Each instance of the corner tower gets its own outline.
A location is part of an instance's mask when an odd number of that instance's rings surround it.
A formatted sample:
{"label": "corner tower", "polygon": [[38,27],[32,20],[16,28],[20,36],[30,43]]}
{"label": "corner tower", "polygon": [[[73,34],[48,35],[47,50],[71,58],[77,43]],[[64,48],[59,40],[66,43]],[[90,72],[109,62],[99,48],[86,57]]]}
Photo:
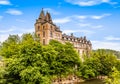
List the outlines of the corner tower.
{"label": "corner tower", "polygon": [[49,12],[46,12],[46,15],[45,13],[43,9],[42,9],[40,14],[37,20],[36,19],[35,28],[35,32],[38,37],[40,37],[40,42],[44,45],[49,44],[49,41],[53,39],[59,40],[62,39],[62,32],[59,28],[59,27],[56,26],[53,22],[51,16]]}

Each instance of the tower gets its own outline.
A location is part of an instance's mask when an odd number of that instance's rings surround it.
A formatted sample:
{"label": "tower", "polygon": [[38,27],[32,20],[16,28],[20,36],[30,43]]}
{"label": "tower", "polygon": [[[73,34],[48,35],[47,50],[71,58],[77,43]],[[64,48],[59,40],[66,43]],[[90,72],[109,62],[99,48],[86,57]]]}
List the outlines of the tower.
{"label": "tower", "polygon": [[37,20],[36,19],[35,28],[35,32],[38,37],[40,37],[40,42],[44,45],[48,44],[50,40],[54,39],[59,40],[61,37],[62,39],[62,31],[60,31],[59,27],[56,26],[53,22],[51,16],[49,12],[45,12],[47,13],[45,14],[43,9],[42,9],[40,14]]}

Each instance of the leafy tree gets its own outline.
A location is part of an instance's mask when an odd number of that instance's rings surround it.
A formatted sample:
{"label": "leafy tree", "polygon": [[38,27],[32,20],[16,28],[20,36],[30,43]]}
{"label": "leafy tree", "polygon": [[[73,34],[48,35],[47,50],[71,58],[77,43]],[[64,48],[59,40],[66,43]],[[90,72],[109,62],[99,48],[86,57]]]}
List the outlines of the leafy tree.
{"label": "leafy tree", "polygon": [[112,71],[109,75],[109,77],[105,80],[106,84],[120,84],[120,72],[114,67],[113,66]]}
{"label": "leafy tree", "polygon": [[112,67],[116,66],[116,62],[117,62],[116,56],[114,56],[114,54],[110,52],[106,52],[105,50],[101,49],[97,50],[95,52],[91,53],[91,56],[90,57],[85,59],[83,63],[83,65],[82,74],[84,78],[88,79],[92,77],[92,78],[97,76],[100,75],[107,75],[112,71]]}
{"label": "leafy tree", "polygon": [[[49,45],[44,46],[40,44],[39,40],[36,40],[36,38],[34,35],[30,34],[23,34],[22,37],[20,37],[19,41],[12,37],[14,37],[15,36],[10,36],[6,41],[2,43],[1,53],[0,54],[8,59],[5,60],[6,67],[5,71],[8,73],[4,76],[6,80],[6,83],[21,84],[50,84],[54,76],[59,77],[65,76],[73,74],[80,74],[79,69],[81,65],[81,61],[79,56],[77,52],[74,50],[73,46],[69,43],[61,44],[60,42],[52,40]],[[74,67],[77,66],[77,68]]]}

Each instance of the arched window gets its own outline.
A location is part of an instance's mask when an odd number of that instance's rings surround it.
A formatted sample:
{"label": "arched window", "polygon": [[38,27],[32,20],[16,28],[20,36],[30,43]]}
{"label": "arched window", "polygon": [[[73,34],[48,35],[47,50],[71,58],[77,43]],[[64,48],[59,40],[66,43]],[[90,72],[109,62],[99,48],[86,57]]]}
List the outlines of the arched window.
{"label": "arched window", "polygon": [[45,37],[45,31],[43,31],[43,37]]}
{"label": "arched window", "polygon": [[40,31],[40,26],[38,26],[38,31]]}
{"label": "arched window", "polygon": [[45,45],[45,39],[43,39],[43,45]]}
{"label": "arched window", "polygon": [[51,30],[50,33],[50,37],[53,37],[53,34]]}
{"label": "arched window", "polygon": [[38,34],[38,37],[40,37],[40,34]]}
{"label": "arched window", "polygon": [[45,30],[45,26],[43,26],[43,30]]}
{"label": "arched window", "polygon": [[52,24],[50,27],[51,31],[52,29]]}

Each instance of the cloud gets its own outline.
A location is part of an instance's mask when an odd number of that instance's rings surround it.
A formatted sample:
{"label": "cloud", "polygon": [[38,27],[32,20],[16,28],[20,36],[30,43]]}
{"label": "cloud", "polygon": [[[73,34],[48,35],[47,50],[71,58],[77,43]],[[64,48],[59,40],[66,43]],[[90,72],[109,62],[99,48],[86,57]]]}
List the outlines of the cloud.
{"label": "cloud", "polygon": [[92,41],[93,49],[102,49],[100,48],[105,49],[111,49],[120,51],[120,42],[115,42],[103,41]]}
{"label": "cloud", "polygon": [[91,6],[98,5],[103,3],[112,4],[116,4],[116,2],[111,2],[111,0],[64,0],[67,2],[75,5],[84,6]]}
{"label": "cloud", "polygon": [[54,15],[59,15],[61,13],[59,12],[58,12],[50,8],[44,8],[44,10],[49,12]]}
{"label": "cloud", "polygon": [[0,5],[11,5],[11,3],[7,0],[0,0]]}
{"label": "cloud", "polygon": [[94,29],[99,29],[103,28],[103,25],[94,25],[90,23],[79,23],[77,24],[82,27],[86,27],[89,28],[87,27]]}
{"label": "cloud", "polygon": [[94,25],[96,26],[91,26],[91,28],[95,29],[99,29],[103,28],[103,25]]}
{"label": "cloud", "polygon": [[0,21],[3,17],[4,16],[0,16]]}
{"label": "cloud", "polygon": [[9,9],[5,12],[12,15],[22,15],[23,14],[22,11],[14,9]]}
{"label": "cloud", "polygon": [[24,23],[25,22],[27,21],[20,19],[16,19],[16,21]]}
{"label": "cloud", "polygon": [[115,41],[120,41],[120,37],[109,36],[104,38],[106,39],[104,40]]}
{"label": "cloud", "polygon": [[6,34],[2,34],[1,36],[0,34],[0,42],[1,42],[5,41],[8,37],[10,35]]}
{"label": "cloud", "polygon": [[63,33],[69,34],[72,33],[83,33],[85,35],[90,35],[94,33],[95,33],[95,32],[88,30],[63,30]]}
{"label": "cloud", "polygon": [[33,33],[34,29],[35,28],[29,28],[29,31],[28,28],[20,28],[16,26],[11,26],[11,28],[7,30],[0,30],[0,42],[2,42],[6,40],[8,38],[9,34],[15,35],[19,35],[20,36],[24,33]]}
{"label": "cloud", "polygon": [[0,33],[8,33],[12,32],[16,30],[13,26],[12,28],[5,30],[0,30]]}
{"label": "cloud", "polygon": [[74,15],[69,17],[78,19],[82,20],[89,19],[96,19],[97,20],[113,15],[109,13],[103,13],[105,14],[97,15]]}
{"label": "cloud", "polygon": [[[106,17],[112,15],[108,13],[105,13],[101,15],[74,15],[61,18],[55,19],[54,18],[53,22],[63,24],[63,23],[67,23],[71,21],[73,21],[73,19],[77,19],[78,20],[79,18],[80,22],[82,19],[82,21],[86,19],[93,19],[98,20]],[[81,26],[89,26],[91,24],[81,24]],[[97,26],[97,29],[99,27],[100,28],[102,26]],[[93,28],[95,28],[94,26]]]}
{"label": "cloud", "polygon": [[101,19],[105,17],[112,15],[110,14],[103,14],[98,16],[96,15],[90,16],[91,19]]}
{"label": "cloud", "polygon": [[82,27],[88,27],[92,24],[88,23],[79,23],[78,25]]}
{"label": "cloud", "polygon": [[58,24],[62,24],[67,23],[71,21],[71,18],[67,17],[64,18],[54,19],[53,22]]}

